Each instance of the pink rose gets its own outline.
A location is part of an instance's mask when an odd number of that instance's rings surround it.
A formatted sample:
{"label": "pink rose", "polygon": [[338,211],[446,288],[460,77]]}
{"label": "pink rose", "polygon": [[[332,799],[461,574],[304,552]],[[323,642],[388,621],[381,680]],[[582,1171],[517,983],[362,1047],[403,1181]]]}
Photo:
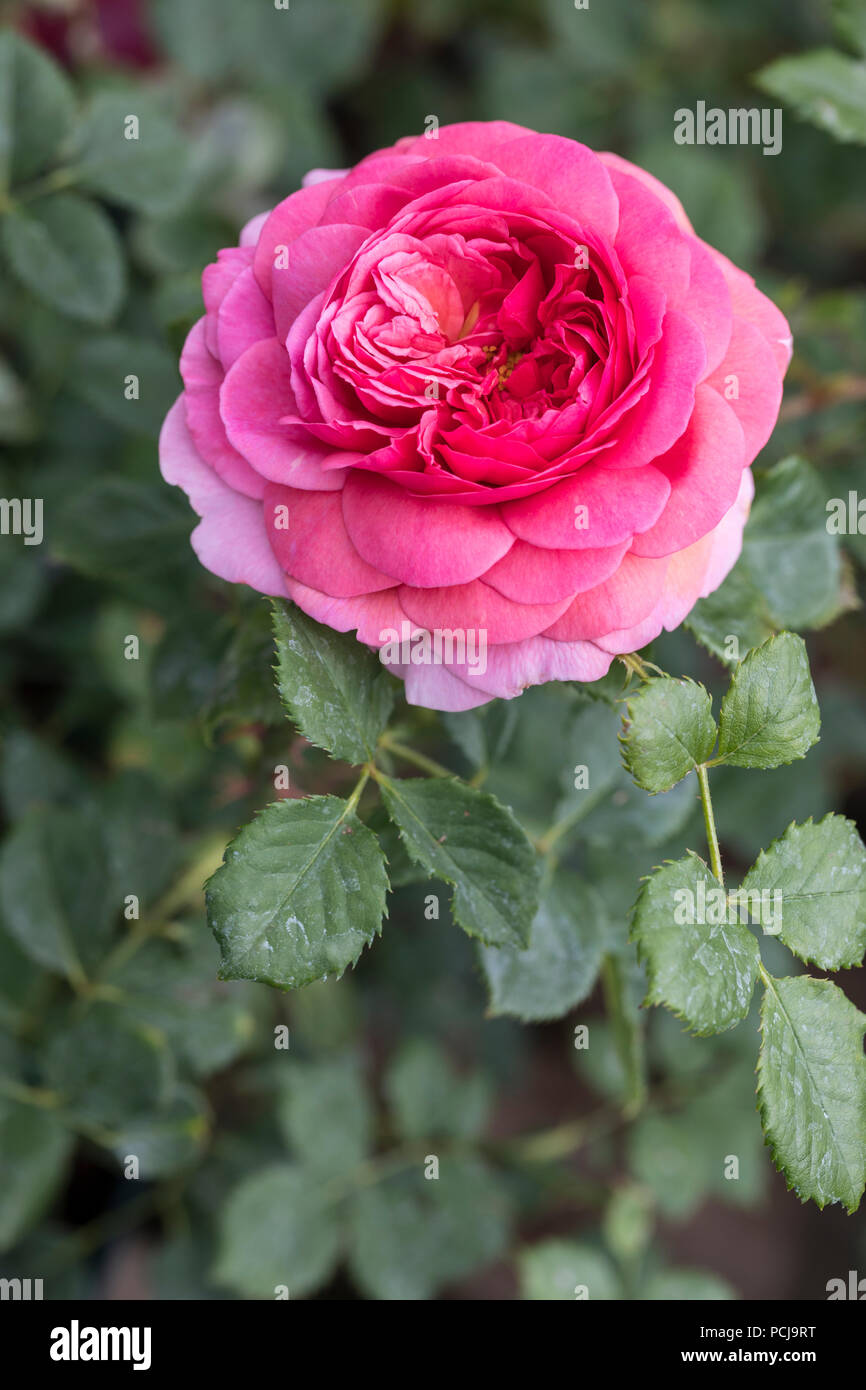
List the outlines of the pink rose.
{"label": "pink rose", "polygon": [[[347,172],[315,171],[294,194],[244,228],[239,247],[223,251],[202,277],[206,313],[190,332],[180,361],[185,388],[161,431],[161,467],[166,480],[184,487],[201,519],[191,539],[202,563],[223,578],[291,599],[314,618],[378,648],[405,682],[409,701],[444,710],[465,709],[551,679],[597,680],[615,655],[640,648],[719,585],[738,557],[753,488],[749,467],[775,425],[792,341],[785,318],[744,273],[695,236],[677,198],[653,177],[616,156],[503,122],[454,125],[375,153]],[[423,631],[446,640],[424,650]],[[466,633],[467,652],[446,638]]]}

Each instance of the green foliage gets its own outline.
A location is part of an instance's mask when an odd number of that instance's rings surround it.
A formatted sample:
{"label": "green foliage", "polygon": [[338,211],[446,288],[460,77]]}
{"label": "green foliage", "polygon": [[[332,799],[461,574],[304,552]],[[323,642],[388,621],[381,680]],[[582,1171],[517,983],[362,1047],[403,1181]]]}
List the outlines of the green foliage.
{"label": "green foliage", "polygon": [[701,643],[728,664],[739,659],[737,652],[752,649],[783,628],[820,628],[838,616],[847,603],[838,537],[828,532],[824,502],[825,489],[817,472],[803,459],[792,455],[757,475],[755,498],[746,527],[742,553],[730,575],[712,595],[699,601],[685,621]]}
{"label": "green foliage", "polygon": [[735,1292],[726,1281],[706,1271],[698,1270],[677,1269],[661,1271],[651,1277],[644,1288],[642,1296],[646,1301],[661,1301],[679,1303],[686,1301],[727,1301],[736,1297]]}
{"label": "green foliage", "polygon": [[489,1086],[480,1071],[458,1077],[440,1050],[426,1041],[416,1040],[406,1044],[391,1062],[385,1081],[385,1089],[398,1134],[408,1142],[435,1136],[468,1140],[479,1137],[487,1121],[490,1103]]}
{"label": "green foliage", "polygon": [[431,1297],[440,1286],[461,1278],[502,1254],[508,1238],[507,1199],[493,1175],[477,1158],[457,1156],[443,1158],[438,1178],[426,1180],[419,1163],[413,1172],[399,1173],[375,1186],[362,1189],[354,1197],[350,1219],[350,1267],[362,1290],[375,1299],[419,1300]]}
{"label": "green foliage", "polygon": [[462,783],[429,779],[411,779],[398,782],[382,777],[381,786],[384,800],[412,860],[455,887],[451,908],[458,925],[487,945],[519,947],[528,944],[531,923],[537,903],[538,867],[532,847],[512,813],[493,798]]}
{"label": "green foliage", "polygon": [[[188,148],[181,135],[156,104],[138,94],[132,112],[127,94],[104,91],[96,95],[82,119],[71,154],[78,182],[92,192],[138,211],[165,215],[177,210],[187,199],[186,182],[190,175]],[[132,128],[129,117],[139,124]]]}
{"label": "green foliage", "polygon": [[573,1300],[577,1297],[587,1300],[611,1301],[622,1297],[621,1286],[609,1259],[601,1252],[579,1242],[562,1240],[548,1240],[522,1250],[519,1262],[521,1289],[524,1298],[531,1301]]}
{"label": "green foliage", "polygon": [[775,1161],[802,1200],[813,1199],[820,1206],[840,1200],[851,1213],[857,1209],[866,1183],[866,1151],[862,1142],[866,1120],[866,1058],[863,1054],[865,1018],[830,981],[799,977],[773,980],[766,989],[762,1011],[762,1042],[759,1063],[759,1088],[762,1116]]}
{"label": "green foliage", "polygon": [[170,1177],[193,1167],[202,1159],[208,1136],[210,1118],[204,1096],[190,1085],[177,1087],[171,1099],[164,1104],[146,1110],[121,1123],[120,1133],[114,1132],[107,1141],[119,1164],[126,1167],[131,1156],[137,1160],[138,1177],[148,1181]]}
{"label": "green foliage", "polygon": [[736,671],[721,706],[719,725],[719,760],[735,766],[770,769],[804,756],[819,737],[820,716],[803,640],[790,633],[782,633],[748,654]]}
{"label": "green foliage", "polygon": [[[140,1268],[150,1295],[168,1298],[480,1298],[690,1300],[733,1296],[716,1273],[672,1266],[664,1247],[695,1239],[670,1227],[699,1217],[709,1266],[731,1206],[756,1210],[771,1179],[761,1124],[779,1167],[802,1198],[855,1207],[863,1184],[863,1017],[832,983],[792,974],[793,954],[825,971],[850,967],[844,986],[862,1006],[863,848],[855,828],[866,760],[856,592],[866,555],[861,533],[831,534],[826,499],[861,492],[866,301],[858,289],[863,5],[845,0],[828,7],[840,52],[814,54],[818,21],[801,7],[776,6],[773,23],[744,1],[636,7],[617,0],[578,13],[570,0],[385,5],[384,0],[294,0],[289,8],[159,0],[147,13],[158,64],[145,72],[73,42],[61,69],[44,50],[10,30],[0,40],[0,429],[0,494],[45,498],[45,544],[0,535],[0,1274],[45,1276],[45,1298],[105,1298],[114,1277],[104,1249],[138,1222],[152,1253]],[[156,470],[156,433],[178,388],[177,351],[202,308],[200,272],[250,216],[278,202],[311,166],[339,167],[422,127],[428,110],[445,120],[507,117],[614,150],[657,174],[680,196],[698,233],[751,272],[792,321],[796,349],[779,427],[755,469],[756,493],[739,562],[721,588],[695,606],[685,632],[666,635],[645,655],[681,680],[615,662],[603,681],[527,690],[520,698],[441,718],[404,704],[399,687],[361,643],[203,572],[187,542],[195,517]],[[759,66],[786,112],[784,157],[672,144],[671,113],[710,91],[720,107],[748,105],[748,74]],[[673,887],[715,888],[723,866],[732,923],[678,925]],[[809,1268],[808,1230],[791,1198],[785,1211],[793,1265]],[[807,632],[823,717],[822,740],[802,759],[819,730],[803,648],[786,630]],[[782,910],[770,931],[742,895],[779,892]],[[720,843],[699,859],[701,806],[713,810]],[[207,925],[202,886],[211,875],[211,916],[222,930],[223,961]],[[758,1116],[754,1072],[761,991],[765,1005]],[[273,806],[275,770],[291,770],[287,799]],[[709,653],[734,669],[729,694]]]}
{"label": "green foliage", "polygon": [[822,49],[777,60],[757,74],[756,80],[764,91],[792,106],[801,116],[817,125],[838,140],[866,143],[866,64],[860,59],[855,59],[831,49]]}
{"label": "green foliage", "polygon": [[222,949],[221,978],[259,980],[283,988],[296,988],[333,973],[341,975],[380,931],[388,885],[384,859],[374,836],[361,822],[348,804],[335,797],[315,797],[297,801],[282,801],[266,807],[252,824],[244,828],[226,850],[225,862],[210,881],[208,889],[209,921]]}
{"label": "green foliage", "polygon": [[141,480],[119,476],[97,477],[84,486],[69,504],[48,539],[58,558],[87,576],[110,583],[125,595],[135,596],[163,612],[173,607],[188,572],[188,557],[180,547],[187,541],[189,526],[185,504],[166,487],[158,493]]}
{"label": "green foliage", "polygon": [[561,1017],[590,995],[597,978],[606,939],[606,923],[603,903],[595,889],[575,874],[561,870],[544,889],[537,913],[532,923],[529,942],[524,950],[507,945],[480,948],[480,957],[490,994],[490,1011],[493,1015],[508,1014],[527,1022]]}
{"label": "green foliage", "polygon": [[624,763],[637,785],[654,794],[668,790],[709,757],[715,745],[717,729],[712,714],[711,698],[703,687],[690,682],[663,677],[647,683],[627,704],[628,716],[622,741]]}
{"label": "green foliage", "polygon": [[[692,853],[680,861],[662,866],[643,884],[634,913],[633,935],[641,958],[647,965],[649,990],[646,1002],[666,1004],[698,1034],[719,1032],[736,1024],[747,1015],[758,969],[759,955],[756,939],[738,920],[731,921],[725,894],[703,860]],[[714,893],[722,897],[721,905],[714,902]]]}
{"label": "green foliage", "polygon": [[374,655],[351,635],[339,634],[314,622],[297,608],[280,601],[274,601],[274,630],[277,658],[277,686],[284,705],[306,738],[336,757],[357,765],[373,758],[378,738],[386,723],[393,701],[393,688],[386,673]]}
{"label": "green foliage", "polygon": [[45,303],[74,318],[97,324],[105,323],[113,317],[119,307],[124,292],[125,272],[121,246],[112,222],[96,204],[71,193],[58,193],[37,203],[28,209],[9,211],[0,223],[0,245],[12,271],[25,287]]}
{"label": "green foliage", "polygon": [[72,1146],[72,1136],[51,1114],[27,1105],[0,1098],[0,1251],[5,1251],[17,1241],[40,1216],[61,1183]]}
{"label": "green foliage", "polygon": [[778,934],[785,945],[802,959],[828,971],[859,964],[866,952],[866,850],[852,823],[839,816],[829,815],[817,824],[793,825],[760,856],[743,881],[742,893],[779,891],[782,901],[782,921]]}
{"label": "green foliage", "polygon": [[112,908],[98,859],[93,856],[94,830],[93,817],[78,811],[36,807],[25,816],[7,837],[0,852],[0,906],[7,929],[30,959],[79,983],[103,953],[111,932]]}
{"label": "green foliage", "polygon": [[288,1142],[299,1160],[307,1164],[324,1180],[356,1168],[367,1155],[371,1140],[372,1116],[360,1069],[355,1058],[347,1056],[293,1064],[283,1080],[278,1117]]}
{"label": "green foliage", "polygon": [[[694,854],[658,869],[645,882],[634,911],[632,936],[647,967],[649,1003],[664,1003],[699,1033],[721,1032],[748,1014],[758,973],[764,984],[759,1086],[765,1136],[779,1168],[804,1200],[841,1201],[853,1212],[866,1186],[866,1164],[862,1142],[866,1071],[862,1042],[866,1019],[830,981],[773,977],[766,969],[748,922],[778,937],[797,954],[828,969],[860,963],[866,946],[863,918],[864,847],[852,824],[840,816],[828,816],[818,824],[793,825],[756,860],[738,892],[726,893],[705,761],[697,770],[713,871]],[[771,769],[804,755],[817,738],[820,720],[804,643],[791,633],[781,633],[750,653],[735,671],[721,705],[718,762]],[[664,1120],[651,1116],[635,1132],[635,1168],[652,1185],[656,1157],[664,1152]],[[677,1180],[677,1164],[662,1160],[662,1181],[674,1177],[669,1200],[689,1206],[689,1174],[699,1170],[693,1158]],[[661,733],[673,745],[667,759],[679,756],[682,740],[676,723]],[[673,1138],[670,1151],[688,1155],[688,1140]],[[645,743],[654,751],[659,727],[652,724]],[[695,1128],[702,1135],[712,1131],[706,1123]]]}
{"label": "green foliage", "polygon": [[[126,430],[156,438],[164,418],[180,389],[181,384],[175,361],[165,348],[148,340],[114,334],[94,336],[82,344],[74,359],[74,388],[92,408]],[[136,377],[135,395],[127,387],[128,376]]]}
{"label": "green foliage", "polygon": [[288,1289],[288,1297],[302,1296],[322,1283],[335,1267],[340,1247],[340,1231],[335,1206],[329,1202],[315,1171],[280,1163],[247,1177],[231,1194],[221,1215],[220,1246],[213,1278],[242,1295],[273,1299],[281,1288]]}
{"label": "green foliage", "polygon": [[629,1159],[635,1177],[651,1191],[660,1212],[670,1220],[687,1220],[709,1196],[732,1206],[754,1207],[766,1188],[767,1167],[759,1120],[755,1112],[753,1046],[749,1043],[749,1051],[727,1062],[720,1076],[718,1057],[707,1073],[701,1073],[699,1087],[677,1109],[653,1111],[639,1118],[628,1138]]}
{"label": "green foliage", "polygon": [[134,1023],[115,1005],[101,1004],[95,1006],[85,1017],[66,1021],[55,1027],[46,1049],[45,1070],[49,1085],[59,1093],[62,1105],[79,1123],[109,1130],[159,1109],[170,1096],[174,1080],[164,1038],[157,1032]]}
{"label": "green foliage", "polygon": [[33,177],[45,168],[66,136],[75,107],[75,99],[68,82],[56,65],[39,49],[28,43],[15,33],[9,31],[0,36],[0,112],[2,116],[2,135],[0,139],[0,185],[5,188]]}

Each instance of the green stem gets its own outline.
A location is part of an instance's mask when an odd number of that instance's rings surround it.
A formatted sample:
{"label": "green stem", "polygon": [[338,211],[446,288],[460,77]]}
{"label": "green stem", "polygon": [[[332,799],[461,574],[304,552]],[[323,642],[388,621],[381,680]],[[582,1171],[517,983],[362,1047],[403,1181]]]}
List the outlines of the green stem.
{"label": "green stem", "polygon": [[[422,1165],[430,1151],[430,1142],[420,1145],[405,1145],[364,1161],[345,1175],[338,1175],[323,1186],[323,1194],[328,1204],[336,1204],[355,1191],[382,1181],[417,1164]],[[438,1156],[443,1156],[444,1151],[440,1150]]]}
{"label": "green stem", "polygon": [[615,954],[607,953],[602,960],[601,979],[606,1011],[610,1020],[616,1046],[626,1078],[623,1107],[625,1115],[630,1118],[643,1108],[646,1098],[646,1087],[643,1046],[643,1030],[640,1022],[635,1019],[626,999],[622,962]]}
{"label": "green stem", "polygon": [[351,794],[347,800],[345,809],[343,815],[345,817],[352,813],[357,806],[363,793],[365,787],[370,778],[373,769],[371,764],[366,764],[362,770],[361,776]]}
{"label": "green stem", "polygon": [[537,851],[543,855],[549,854],[561,837],[587,816],[605,796],[608,790],[605,784],[599,790],[586,789],[580,800],[569,812],[547,829],[535,843]]}
{"label": "green stem", "polygon": [[0,1093],[12,1100],[44,1109],[52,1109],[58,1107],[62,1101],[59,1093],[45,1088],[29,1086],[9,1078],[0,1077]]}
{"label": "green stem", "polygon": [[165,932],[178,912],[195,904],[202,894],[205,881],[219,867],[225,847],[225,841],[222,836],[217,840],[210,840],[189,868],[156,905],[153,910],[140,920],[105,958],[97,980],[86,993],[97,998],[103,992],[105,979],[123,966],[148,940]]}
{"label": "green stem", "polygon": [[723,871],[711,797],[709,787],[708,775],[706,766],[702,765],[697,768],[698,778],[712,872],[720,884],[724,885]]}
{"label": "green stem", "polygon": [[72,166],[55,170],[41,178],[16,190],[14,194],[14,202],[21,203],[29,202],[69,187],[78,182],[79,172]]}
{"label": "green stem", "polygon": [[380,747],[390,752],[399,758],[410,763],[433,776],[455,778],[456,774],[447,768],[407,745],[403,744],[384,735],[380,741]]}
{"label": "green stem", "polygon": [[618,659],[625,667],[630,674],[637,675],[641,681],[646,681],[650,679],[649,670],[643,660],[635,653],[619,655]]}
{"label": "green stem", "polygon": [[503,1156],[520,1162],[547,1163],[570,1156],[594,1140],[619,1127],[624,1119],[619,1113],[613,1113],[605,1106],[587,1116],[507,1142],[503,1147]]}

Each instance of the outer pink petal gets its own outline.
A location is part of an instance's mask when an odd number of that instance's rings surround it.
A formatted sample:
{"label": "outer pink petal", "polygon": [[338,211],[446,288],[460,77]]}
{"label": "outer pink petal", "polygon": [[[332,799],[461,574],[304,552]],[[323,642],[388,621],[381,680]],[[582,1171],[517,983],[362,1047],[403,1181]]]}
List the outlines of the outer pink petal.
{"label": "outer pink petal", "polygon": [[264,480],[235,449],[228,439],[219,409],[219,397],[224,375],[222,366],[210,353],[205,344],[205,319],[201,319],[190,330],[181,355],[180,369],[186,389],[184,399],[187,424],[200,454],[231,487],[250,497],[261,498],[264,488]]}
{"label": "outer pink petal", "polygon": [[260,289],[251,266],[242,271],[225,295],[218,310],[216,331],[218,355],[226,372],[244,352],[257,341],[274,336],[274,319],[271,305]]}
{"label": "outer pink petal", "polygon": [[653,279],[665,290],[670,301],[678,304],[688,292],[690,273],[689,239],[685,236],[667,207],[645,183],[615,169],[608,169],[620,206],[619,227],[615,243],[616,253],[627,276],[641,274]]}
{"label": "outer pink petal", "polygon": [[670,557],[668,573],[662,596],[650,615],[632,628],[612,631],[595,639],[604,650],[616,654],[638,650],[656,637],[662,629],[673,630],[684,620],[698,599],[715,591],[733,567],[741,551],[743,532],[754,490],[753,478],[747,468],[743,473],[737,499],[715,530],[684,550]]}
{"label": "outer pink petal", "polygon": [[404,138],[396,143],[395,150],[430,159],[436,159],[445,154],[464,154],[496,163],[495,153],[501,145],[518,137],[536,134],[529,129],[507,121],[498,120],[456,123],[439,127],[433,139],[425,135]]}
{"label": "outer pink petal", "polygon": [[660,610],[660,605],[656,605],[650,614],[639,623],[628,629],[618,629],[603,635],[598,636],[594,640],[599,649],[613,655],[617,655],[639,650],[657,637],[664,626]]}
{"label": "outer pink petal", "polygon": [[324,181],[308,188],[302,188],[278,204],[267,217],[260,229],[255,248],[254,271],[260,287],[267,296],[271,298],[271,284],[277,247],[287,246],[301,234],[316,224],[333,192],[339,187],[341,180],[337,179],[331,181]]}
{"label": "outer pink petal", "polygon": [[[747,462],[751,462],[768,441],[777,420],[782,396],[782,380],[775,354],[764,336],[755,325],[736,318],[729,347],[724,360],[705,382],[724,397],[736,415],[743,429]],[[734,387],[739,395],[730,395]]]}
{"label": "outer pink petal", "polygon": [[286,247],[285,262],[273,267],[271,289],[277,336],[283,343],[293,323],[301,312],[346,266],[369,235],[367,228],[349,224],[329,224],[315,227],[301,234]]}
{"label": "outer pink petal", "polygon": [[537,634],[548,628],[568,605],[569,598],[554,604],[539,605],[516,602],[506,598],[481,579],[469,583],[432,589],[424,589],[402,586],[399,592],[401,605],[410,619],[429,632],[435,629],[483,632],[487,643],[515,642]]}
{"label": "outer pink petal", "polygon": [[671,496],[658,522],[646,532],[635,538],[632,548],[638,555],[659,556],[681,550],[713,529],[733,504],[738,492],[745,460],[745,447],[742,428],[730,405],[709,386],[703,384],[697,390],[694,412],[686,431],[665,457],[656,461],[656,466],[667,475],[672,485]]}
{"label": "outer pink petal", "polygon": [[614,170],[640,181],[662,201],[671,213],[680,229],[690,233],[694,230],[680,200],[669,188],[649,172],[611,152],[599,152],[598,157],[609,170]]}
{"label": "outer pink petal", "polygon": [[219,577],[233,583],[244,583],[265,594],[283,595],[286,591],[282,572],[268,542],[261,503],[240,495],[220,479],[198,454],[184,418],[183,400],[181,396],[170,410],[163,425],[159,442],[160,466],[165,481],[182,487],[202,520],[192,533],[191,542],[201,563]]}
{"label": "outer pink petal", "polygon": [[[537,546],[561,549],[594,549],[619,544],[653,525],[661,514],[670,494],[670,481],[652,465],[628,471],[609,469],[600,463],[586,465],[571,479],[530,497],[502,504],[502,518],[517,537]],[[579,507],[587,508],[585,513],[577,511]]]}
{"label": "outer pink petal", "polygon": [[492,160],[508,175],[541,189],[579,224],[610,242],[616,237],[619,221],[619,204],[609,174],[595,153],[578,142],[555,135],[526,135],[496,147]]}
{"label": "outer pink petal", "polygon": [[335,598],[304,585],[299,581],[285,576],[285,589],[302,610],[316,620],[338,631],[343,632],[357,629],[358,640],[368,645],[378,647],[386,640],[387,631],[401,632],[401,624],[407,620],[397,597],[398,589],[389,589],[353,598]]}
{"label": "outer pink petal", "polygon": [[731,339],[733,316],[730,293],[720,268],[703,243],[695,238],[690,240],[690,277],[688,289],[684,299],[675,306],[687,314],[701,329],[707,352],[706,374],[712,372],[722,361]]}
{"label": "outer pink petal", "polygon": [[752,277],[737,267],[713,247],[707,248],[717,261],[727,282],[735,316],[751,323],[763,334],[773,351],[780,373],[784,375],[791,358],[793,348],[791,330],[784,316],[774,303],[758,289]]}
{"label": "outer pink petal", "polygon": [[490,567],[484,575],[484,580],[508,598],[532,604],[553,604],[596,586],[615,571],[629,546],[629,542],[596,550],[557,550],[540,548],[518,540],[505,557]]}
{"label": "outer pink petal", "polygon": [[266,210],[250,218],[244,225],[240,234],[239,243],[241,247],[255,247],[272,210]]}
{"label": "outer pink petal", "polygon": [[301,182],[304,189],[319,184],[344,178],[349,171],[348,169],[334,169],[314,168],[304,175]]}
{"label": "outer pink petal", "polygon": [[[268,484],[264,500],[265,520],[272,549],[285,572],[305,585],[335,597],[348,598],[395,586],[396,581],[378,571],[361,558],[350,541],[343,522],[341,497],[335,492],[312,491]],[[276,507],[287,507],[288,527],[277,529],[274,524]]]}
{"label": "outer pink petal", "polygon": [[614,574],[600,585],[577,596],[563,615],[545,632],[546,636],[563,641],[595,639],[617,629],[631,627],[644,620],[655,608],[663,593],[668,566],[668,558],[654,559],[627,554]]}
{"label": "outer pink petal", "polygon": [[483,689],[479,689],[477,679],[473,684],[471,676],[465,681],[453,674],[446,666],[427,664],[405,667],[405,693],[408,704],[446,712],[462,712],[490,702],[491,695]]}
{"label": "outer pink petal", "polygon": [[364,559],[381,571],[408,585],[428,588],[464,583],[479,577],[507,552],[515,540],[494,507],[470,508],[431,498],[420,500],[381,476],[353,470],[348,476],[342,493],[344,518],[350,539]]}
{"label": "outer pink petal", "polygon": [[207,265],[202,272],[202,293],[206,311],[205,322],[205,343],[214,357],[219,357],[217,334],[218,312],[225,297],[238,278],[252,264],[253,250],[249,247],[233,247],[220,250],[217,255],[217,260]]}
{"label": "outer pink petal", "polygon": [[299,444],[291,429],[281,423],[282,417],[291,412],[294,405],[288,356],[275,338],[256,342],[239,358],[225,377],[220,394],[220,410],[230,442],[263,478],[293,486],[318,490],[339,490],[344,478],[338,470],[325,470],[323,464],[333,453],[326,448]]}
{"label": "outer pink petal", "polygon": [[618,426],[616,443],[604,456],[604,466],[630,468],[655,460],[670,449],[686,428],[693,411],[696,387],[704,374],[706,365],[706,348],[701,332],[688,316],[679,311],[670,311],[665,316],[662,336],[654,351],[653,363],[649,370],[649,387]]}
{"label": "outer pink petal", "polygon": [[746,469],[743,474],[739,493],[734,505],[711,535],[711,549],[709,561],[698,597],[706,597],[719,587],[735,564],[741,553],[744,529],[748,518],[754,493],[754,480],[750,470]]}
{"label": "outer pink petal", "polygon": [[490,696],[511,699],[528,687],[554,680],[594,681],[606,674],[612,657],[592,642],[557,642],[543,636],[536,636],[522,642],[491,646],[487,652],[487,670],[474,677],[467,666],[448,668],[471,688],[483,686]]}

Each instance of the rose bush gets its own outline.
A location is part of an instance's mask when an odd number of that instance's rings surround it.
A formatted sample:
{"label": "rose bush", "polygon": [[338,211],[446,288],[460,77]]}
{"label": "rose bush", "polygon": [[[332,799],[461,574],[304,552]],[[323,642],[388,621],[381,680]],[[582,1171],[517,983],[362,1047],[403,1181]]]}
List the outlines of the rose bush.
{"label": "rose bush", "polygon": [[310,616],[380,649],[394,632],[452,630],[484,633],[488,653],[483,673],[459,662],[393,665],[412,703],[459,711],[552,679],[597,680],[615,655],[633,650],[681,622],[697,600],[719,586],[738,556],[753,489],[748,468],[774,427],[792,344],[786,320],[749,277],[695,235],[678,199],[652,176],[616,156],[504,122],[454,125],[375,153],[347,172],[317,171],[271,212],[254,219],[202,277],[206,312],[189,334],[180,363],[185,388],[161,431],[161,466],[166,480],[184,487],[201,518],[192,540],[202,564],[227,580],[293,599]]}

